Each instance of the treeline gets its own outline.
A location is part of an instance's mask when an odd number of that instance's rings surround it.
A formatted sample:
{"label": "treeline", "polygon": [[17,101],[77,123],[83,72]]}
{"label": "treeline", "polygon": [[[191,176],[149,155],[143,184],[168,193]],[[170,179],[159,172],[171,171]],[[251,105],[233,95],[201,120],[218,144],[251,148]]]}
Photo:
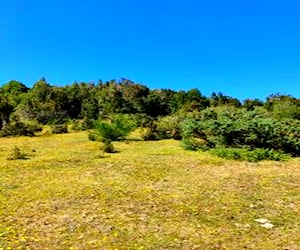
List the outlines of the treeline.
{"label": "treeline", "polygon": [[[107,82],[100,81],[96,84],[82,82],[60,87],[50,85],[45,79],[41,79],[30,88],[17,81],[11,81],[7,83],[0,89],[1,115],[1,124],[0,128],[3,129],[10,121],[12,117],[17,117],[23,120],[35,120],[42,124],[59,124],[69,120],[84,119],[96,119],[118,113],[135,114],[144,114],[151,117],[165,116],[176,112],[180,110],[188,111],[201,110],[209,106],[230,105],[237,107],[242,106],[238,99],[214,93],[210,98],[204,97],[198,89],[193,89],[186,92],[181,90],[177,92],[169,89],[161,89],[151,90],[147,86],[135,83],[126,79],[122,79],[119,81],[112,80]],[[248,106],[263,105],[257,99],[245,104]]]}
{"label": "treeline", "polygon": [[[210,97],[204,96],[197,88],[186,91],[176,91],[169,89],[150,89],[146,86],[127,79],[113,80],[105,82],[101,81],[97,83],[76,82],[70,85],[60,86],[54,86],[48,83],[43,77],[30,88],[20,82],[13,80],[3,85],[0,89],[0,136],[25,135],[31,135],[40,130],[42,125],[53,125],[70,124],[76,129],[81,130],[94,128],[95,121],[104,120],[118,114],[130,114],[136,121],[137,126],[146,128],[143,135],[144,139],[158,139],[172,137],[176,139],[183,139],[186,147],[191,149],[224,148],[247,148],[252,150],[256,148],[264,148],[277,150],[297,156],[299,152],[298,144],[299,134],[300,100],[290,95],[272,94],[263,101],[258,99],[247,99],[242,102],[236,98],[219,93],[212,93]],[[287,130],[290,135],[285,135]]]}

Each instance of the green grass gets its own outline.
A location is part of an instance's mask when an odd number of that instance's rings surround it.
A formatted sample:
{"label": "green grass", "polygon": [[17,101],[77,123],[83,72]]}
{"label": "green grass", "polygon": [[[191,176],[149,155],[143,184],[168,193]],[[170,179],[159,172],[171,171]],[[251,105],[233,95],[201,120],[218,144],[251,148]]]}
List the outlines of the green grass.
{"label": "green grass", "polygon": [[[273,249],[300,249],[300,160],[296,159],[286,162],[268,162],[252,163],[223,160],[206,153],[185,151],[180,146],[180,142],[171,140],[151,142],[135,141],[113,143],[120,153],[103,155],[99,149],[101,143],[88,141],[87,133],[78,133],[29,138],[0,138],[0,249]],[[29,156],[26,160],[7,160],[7,156],[16,145]],[[275,225],[272,229],[266,229],[253,220],[265,217]]]}

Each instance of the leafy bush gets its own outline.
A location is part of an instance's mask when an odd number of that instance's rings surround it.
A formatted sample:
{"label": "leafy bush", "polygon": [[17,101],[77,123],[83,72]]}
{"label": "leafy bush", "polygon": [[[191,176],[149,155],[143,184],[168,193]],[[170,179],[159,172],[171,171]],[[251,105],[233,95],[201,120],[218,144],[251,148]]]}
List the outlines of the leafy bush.
{"label": "leafy bush", "polygon": [[90,131],[88,136],[89,140],[96,141],[101,141],[104,143],[103,147],[103,151],[109,153],[111,153],[116,152],[113,146],[112,141],[115,141],[124,139],[130,132],[134,130],[136,126],[134,120],[132,117],[125,115],[115,115],[115,116],[108,120],[99,121],[95,123],[95,129],[92,131]]}
{"label": "leafy bush", "polygon": [[195,150],[193,151],[200,149],[204,150],[208,150],[209,149],[208,142],[202,139],[194,137],[190,138],[184,138],[182,142],[183,147],[188,150]]}
{"label": "leafy bush", "polygon": [[76,131],[84,131],[89,129],[93,129],[94,127],[94,120],[88,119],[83,119],[81,120],[74,120],[71,124],[71,130]]}
{"label": "leafy bush", "polygon": [[116,151],[113,145],[111,140],[104,140],[103,143],[102,150],[107,153],[115,153]]}
{"label": "leafy bush", "polygon": [[14,120],[5,127],[5,129],[1,130],[0,133],[0,137],[17,136],[34,136],[36,132],[38,132],[42,131],[42,127],[38,124],[32,121],[33,122],[27,122],[27,123],[19,121],[20,120]]}
{"label": "leafy bush", "polygon": [[181,136],[182,130],[182,122],[184,121],[185,117],[179,115],[173,114],[175,115],[171,115],[159,118],[156,123],[157,129],[161,134],[164,134],[165,138],[172,138],[176,140],[181,140],[182,138],[182,134]]}
{"label": "leafy bush", "polygon": [[174,138],[172,139],[178,140],[182,139],[182,135],[181,134],[182,130],[181,128],[182,122],[185,118],[175,114],[173,115],[166,116],[164,117],[160,117],[156,120],[151,120],[146,124],[144,124],[144,129],[142,133],[142,136],[143,140],[154,140],[169,139]]}
{"label": "leafy bush", "polygon": [[[252,151],[257,148],[263,148],[267,150],[273,150],[296,156],[300,155],[300,120],[290,119],[280,120],[272,118],[259,110],[248,111],[239,109],[230,109],[216,110],[208,109],[203,111],[200,116],[188,119],[184,122],[183,131],[183,143],[184,147],[195,150],[199,149],[216,148],[250,148]],[[196,143],[199,139],[203,140],[205,142]]]}
{"label": "leafy bush", "polygon": [[100,141],[102,140],[98,138],[99,136],[96,132],[92,131],[89,131],[88,134],[88,139],[91,141]]}
{"label": "leafy bush", "polygon": [[60,124],[58,125],[52,125],[52,133],[57,134],[68,133],[68,129],[67,124]]}
{"label": "leafy bush", "polygon": [[286,160],[290,158],[290,155],[271,149],[267,149],[259,148],[252,150],[251,150],[244,148],[215,148],[208,151],[215,155],[216,155],[223,158],[233,160],[244,160],[252,162],[257,162],[263,160],[268,160],[281,161]]}
{"label": "leafy bush", "polygon": [[124,115],[116,115],[109,119],[95,122],[95,129],[89,132],[88,136],[89,140],[94,141],[102,141],[103,143],[103,148],[102,146],[103,151],[108,153],[112,153],[116,152],[116,151],[112,143],[114,141],[120,140],[125,138],[129,133],[135,129],[136,125],[134,120],[132,116]]}
{"label": "leafy bush", "polygon": [[108,140],[115,141],[119,140],[124,139],[126,135],[127,135],[134,130],[135,126],[135,124],[133,120],[128,117],[130,116],[122,115],[115,115],[114,117],[108,120],[105,120],[96,122],[95,126],[95,130],[93,132],[94,135],[92,137],[99,140],[104,141]]}
{"label": "leafy bush", "polygon": [[159,133],[159,131],[153,130],[150,128],[143,128],[143,129],[141,133],[141,138],[145,141],[154,141],[163,139],[167,139],[164,134]]}

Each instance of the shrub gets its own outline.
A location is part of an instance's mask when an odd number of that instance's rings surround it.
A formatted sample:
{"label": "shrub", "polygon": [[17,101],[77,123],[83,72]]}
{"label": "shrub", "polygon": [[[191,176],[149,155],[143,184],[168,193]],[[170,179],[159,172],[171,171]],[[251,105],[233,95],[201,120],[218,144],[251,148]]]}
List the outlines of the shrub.
{"label": "shrub", "polygon": [[135,128],[135,124],[133,120],[129,119],[128,116],[122,115],[117,115],[112,118],[112,119],[101,121],[96,122],[95,126],[95,130],[93,131],[89,137],[90,138],[96,140],[104,141],[108,140],[115,141],[123,139]]}
{"label": "shrub", "polygon": [[215,155],[216,155],[223,158],[233,160],[243,160],[253,162],[257,162],[263,160],[269,160],[282,161],[286,160],[290,158],[290,155],[271,149],[258,148],[253,150],[248,149],[244,148],[215,148],[208,151]]}
{"label": "shrub", "polygon": [[7,160],[13,160],[24,159],[28,159],[28,155],[24,152],[22,152],[20,148],[16,146],[12,149],[12,152],[7,156]]}
{"label": "shrub", "polygon": [[130,132],[134,130],[135,126],[134,120],[130,117],[125,115],[115,115],[114,117],[109,120],[100,121],[96,122],[95,126],[95,130],[89,132],[88,138],[93,141],[101,141],[104,143],[103,147],[103,151],[108,153],[112,153],[116,152],[112,143],[112,141],[115,141],[124,139]]}
{"label": "shrub", "polygon": [[6,126],[6,128],[0,131],[0,137],[15,136],[34,136],[35,133],[38,132],[42,131],[42,127],[38,124],[34,122],[27,123],[19,121],[20,120],[14,120]]}
{"label": "shrub", "polygon": [[94,127],[94,120],[88,119],[83,119],[81,120],[74,120],[71,124],[71,130],[76,131],[84,131],[89,129],[93,129]]}
{"label": "shrub", "polygon": [[144,141],[154,141],[158,140],[165,139],[165,137],[157,131],[155,130],[150,129],[152,128],[143,128],[142,133],[141,131],[141,136]]}
{"label": "shrub", "polygon": [[58,125],[53,125],[51,126],[52,130],[52,133],[57,134],[68,133],[68,129],[67,124],[60,124]]}
{"label": "shrub", "polygon": [[[274,150],[274,154],[269,151],[267,158],[276,158],[277,152],[281,152],[295,156],[300,156],[300,121],[293,119],[278,120],[270,117],[264,112],[257,110],[250,111],[235,109],[230,109],[216,110],[216,111],[208,109],[202,112],[200,116],[189,118],[183,123],[183,144],[185,148],[194,150],[212,148],[250,148],[252,153],[256,149]],[[267,152],[257,151],[256,155],[266,154]],[[236,151],[232,157],[238,158]],[[199,143],[199,139],[203,140],[204,142]],[[264,158],[264,156],[256,156],[259,157]]]}
{"label": "shrub", "polygon": [[153,120],[148,120],[148,123],[144,124],[144,129],[142,133],[142,136],[143,140],[154,140],[169,139],[174,138],[172,139],[178,140],[182,139],[182,135],[181,134],[182,130],[181,128],[182,122],[184,119],[184,117],[177,115],[172,115],[163,117],[159,117],[157,120],[151,119]]}
{"label": "shrub", "polygon": [[208,143],[208,142],[202,139],[193,137],[195,138],[188,138],[183,139],[182,144],[185,149],[190,150],[199,150],[197,149],[207,150],[209,148]]}
{"label": "shrub", "polygon": [[165,139],[167,139],[172,138],[176,140],[181,140],[182,138],[182,134],[181,136],[182,130],[182,122],[183,122],[185,118],[183,116],[177,115],[173,114],[175,115],[171,115],[159,118],[156,123],[157,129],[157,131],[165,137]]}
{"label": "shrub", "polygon": [[102,150],[107,153],[115,153],[116,151],[113,145],[111,140],[104,140],[103,143]]}

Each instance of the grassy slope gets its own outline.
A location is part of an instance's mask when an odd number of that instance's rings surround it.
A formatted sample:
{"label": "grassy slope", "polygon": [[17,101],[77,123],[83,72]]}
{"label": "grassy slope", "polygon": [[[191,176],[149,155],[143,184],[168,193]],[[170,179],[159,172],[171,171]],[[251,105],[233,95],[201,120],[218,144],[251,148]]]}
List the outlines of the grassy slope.
{"label": "grassy slope", "polygon": [[[120,142],[115,145],[121,152],[100,158],[99,143],[88,141],[86,133],[78,133],[34,138],[1,138],[0,150],[0,249],[88,249],[300,249],[300,160],[295,160],[285,163],[268,162],[255,164],[224,161],[202,153],[183,151],[176,141],[143,142],[133,141],[128,143]],[[6,161],[8,153],[15,145],[29,152],[35,150],[29,160]],[[267,217],[276,227],[266,230],[253,220]]]}

